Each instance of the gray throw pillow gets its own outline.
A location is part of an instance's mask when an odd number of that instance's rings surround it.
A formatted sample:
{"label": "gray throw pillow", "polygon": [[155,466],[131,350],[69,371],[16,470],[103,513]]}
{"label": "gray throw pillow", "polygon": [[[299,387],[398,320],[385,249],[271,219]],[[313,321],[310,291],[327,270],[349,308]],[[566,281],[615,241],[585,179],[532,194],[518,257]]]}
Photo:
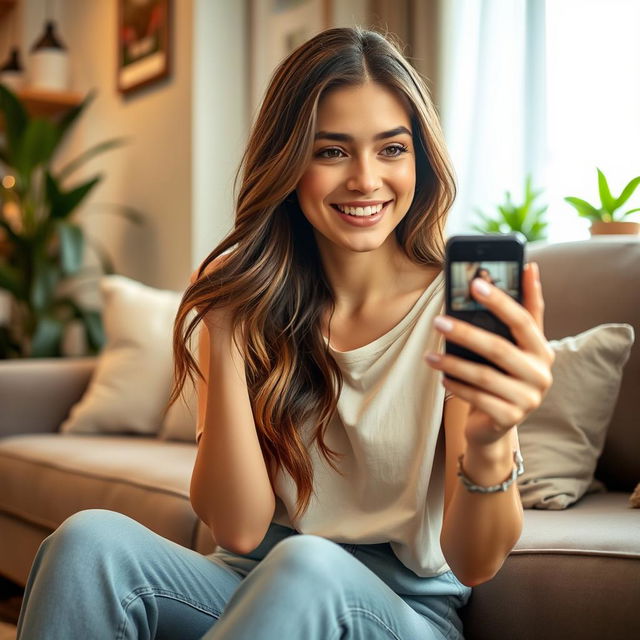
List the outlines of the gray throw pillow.
{"label": "gray throw pillow", "polygon": [[525,472],[519,479],[519,487],[524,508],[563,509],[578,501],[591,486],[597,461],[603,449],[608,426],[616,404],[624,366],[629,356],[634,339],[634,330],[629,324],[603,324],[572,337],[549,342],[557,355],[552,370],[554,382],[540,406],[518,428],[521,449],[525,462]]}

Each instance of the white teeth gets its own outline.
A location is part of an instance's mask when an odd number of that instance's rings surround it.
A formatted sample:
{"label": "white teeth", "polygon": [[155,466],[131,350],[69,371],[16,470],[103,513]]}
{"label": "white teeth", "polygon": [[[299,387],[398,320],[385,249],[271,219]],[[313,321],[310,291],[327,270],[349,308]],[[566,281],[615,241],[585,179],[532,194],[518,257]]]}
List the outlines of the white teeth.
{"label": "white teeth", "polygon": [[379,204],[371,206],[361,207],[353,207],[340,205],[336,205],[338,209],[342,212],[353,216],[362,217],[369,216],[380,212],[384,206],[383,203],[379,203]]}

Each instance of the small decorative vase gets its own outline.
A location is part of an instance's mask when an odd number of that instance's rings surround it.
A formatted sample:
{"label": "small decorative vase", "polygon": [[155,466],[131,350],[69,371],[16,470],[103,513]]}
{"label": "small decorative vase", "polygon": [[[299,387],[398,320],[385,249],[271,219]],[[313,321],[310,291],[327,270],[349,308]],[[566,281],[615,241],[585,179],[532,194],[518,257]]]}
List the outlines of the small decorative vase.
{"label": "small decorative vase", "polygon": [[69,89],[69,59],[67,50],[56,32],[54,21],[47,21],[45,31],[32,47],[30,55],[30,86],[35,89],[40,89],[54,91],[65,91]]}
{"label": "small decorative vase", "polygon": [[613,221],[611,222],[593,221],[590,230],[591,235],[621,234],[626,235],[633,235],[640,234],[640,223],[627,221]]}
{"label": "small decorative vase", "polygon": [[21,89],[24,83],[24,69],[21,63],[19,51],[18,47],[12,47],[7,61],[0,69],[0,82],[16,93],[20,89]]}

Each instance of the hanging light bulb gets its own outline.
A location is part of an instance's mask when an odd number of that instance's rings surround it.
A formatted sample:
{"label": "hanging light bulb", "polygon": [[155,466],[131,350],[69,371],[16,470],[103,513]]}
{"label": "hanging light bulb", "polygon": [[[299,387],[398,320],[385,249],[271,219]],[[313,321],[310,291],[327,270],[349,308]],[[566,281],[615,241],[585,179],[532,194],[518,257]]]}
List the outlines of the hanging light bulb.
{"label": "hanging light bulb", "polygon": [[59,91],[66,91],[69,87],[69,57],[66,47],[57,33],[55,21],[51,18],[50,7],[47,2],[47,17],[43,34],[38,38],[31,48],[30,57],[30,84],[32,88]]}

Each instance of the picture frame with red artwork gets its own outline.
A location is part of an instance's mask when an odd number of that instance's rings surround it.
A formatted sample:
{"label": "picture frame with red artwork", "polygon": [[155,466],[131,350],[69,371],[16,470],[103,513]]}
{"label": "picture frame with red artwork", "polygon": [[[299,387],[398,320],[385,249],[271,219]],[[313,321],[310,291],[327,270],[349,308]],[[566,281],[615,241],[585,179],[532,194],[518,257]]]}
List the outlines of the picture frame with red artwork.
{"label": "picture frame with red artwork", "polygon": [[166,78],[170,75],[172,0],[118,0],[117,57],[117,88],[120,93],[128,94]]}

